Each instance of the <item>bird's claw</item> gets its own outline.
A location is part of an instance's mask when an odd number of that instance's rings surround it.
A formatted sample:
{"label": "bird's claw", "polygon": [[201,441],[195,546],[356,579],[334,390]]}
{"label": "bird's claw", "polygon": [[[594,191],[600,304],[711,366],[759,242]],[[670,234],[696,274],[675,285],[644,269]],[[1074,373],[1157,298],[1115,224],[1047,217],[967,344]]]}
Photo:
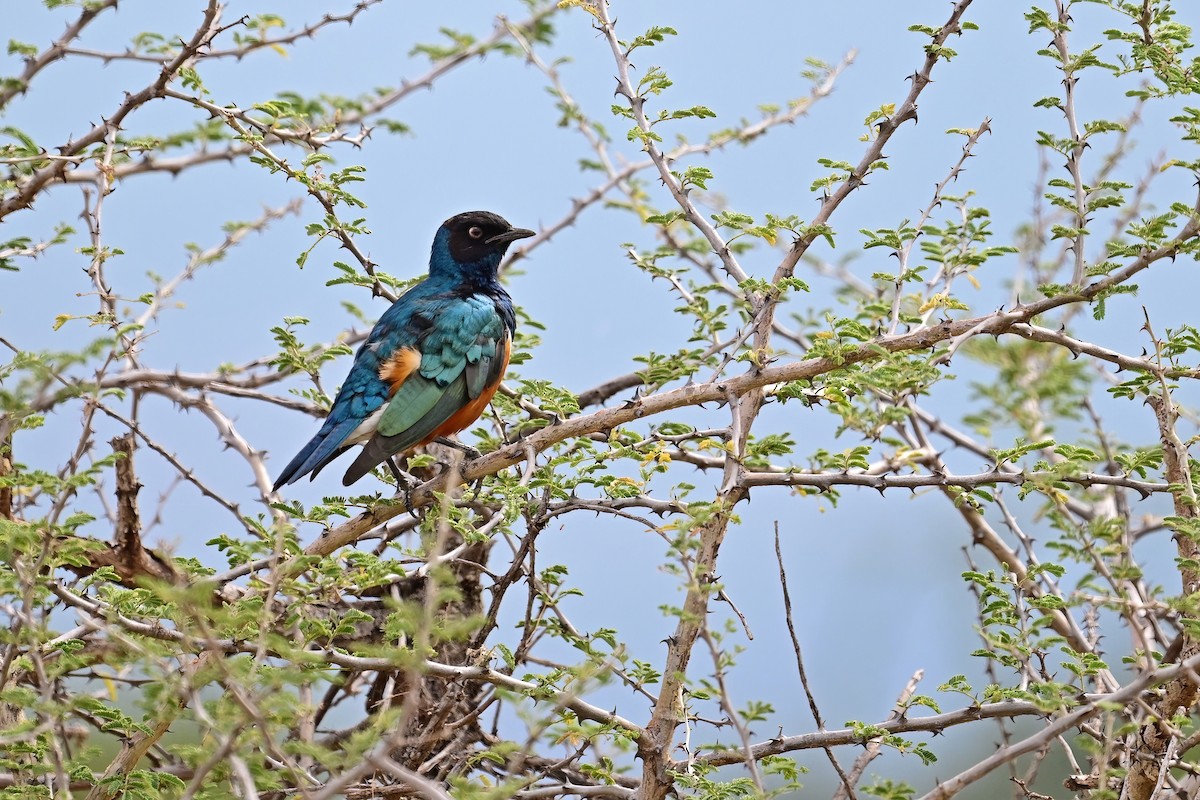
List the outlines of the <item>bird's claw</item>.
{"label": "bird's claw", "polygon": [[399,468],[394,458],[388,458],[385,462],[396,481],[398,489],[404,493],[405,501],[405,505],[407,512],[416,516],[415,510],[412,501],[412,489],[421,483],[418,478]]}
{"label": "bird's claw", "polygon": [[384,462],[393,476],[397,483],[398,488],[406,489],[410,489],[420,484],[420,481],[413,475],[401,469],[393,458],[389,458]]}

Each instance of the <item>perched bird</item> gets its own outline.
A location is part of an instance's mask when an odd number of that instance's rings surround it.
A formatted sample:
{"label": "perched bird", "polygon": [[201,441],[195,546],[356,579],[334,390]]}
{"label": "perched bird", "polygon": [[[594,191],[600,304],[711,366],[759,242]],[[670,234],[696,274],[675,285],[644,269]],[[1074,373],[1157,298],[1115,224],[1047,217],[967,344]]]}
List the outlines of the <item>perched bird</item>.
{"label": "perched bird", "polygon": [[390,458],[465,429],[481,415],[497,389],[508,364],[515,325],[515,315],[511,299],[498,280],[498,267],[511,242],[534,235],[533,231],[514,227],[495,213],[474,210],[451,217],[440,226],[432,245],[428,276],[400,297],[381,317],[361,347],[321,429],[281,472],[274,488],[295,482],[308,473],[313,478],[322,468],[354,444],[366,443],[345,474],[343,484],[348,486],[384,461],[393,467]]}

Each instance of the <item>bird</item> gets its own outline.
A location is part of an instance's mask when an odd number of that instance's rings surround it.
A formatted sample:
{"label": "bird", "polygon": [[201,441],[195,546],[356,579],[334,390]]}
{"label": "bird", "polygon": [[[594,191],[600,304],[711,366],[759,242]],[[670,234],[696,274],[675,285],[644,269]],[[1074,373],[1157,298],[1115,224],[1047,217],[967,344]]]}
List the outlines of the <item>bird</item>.
{"label": "bird", "polygon": [[471,210],[448,218],[439,228],[433,240],[427,276],[401,295],[383,314],[356,353],[350,369],[319,431],[284,468],[274,485],[275,491],[308,475],[311,480],[332,461],[356,444],[364,444],[342,479],[347,487],[384,462],[402,483],[403,477],[391,459],[436,440],[462,447],[446,438],[470,426],[482,414],[499,386],[510,359],[515,323],[513,301],[498,279],[499,264],[512,242],[535,235],[534,231],[515,227],[496,213]]}

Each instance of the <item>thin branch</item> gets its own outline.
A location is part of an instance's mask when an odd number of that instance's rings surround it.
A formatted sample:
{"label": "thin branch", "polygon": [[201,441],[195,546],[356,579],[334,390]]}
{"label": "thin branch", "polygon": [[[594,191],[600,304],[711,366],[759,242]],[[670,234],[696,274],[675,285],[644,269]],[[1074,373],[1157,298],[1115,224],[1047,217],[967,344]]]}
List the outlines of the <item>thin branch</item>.
{"label": "thin branch", "polygon": [[707,219],[696,209],[687,191],[672,171],[667,158],[651,139],[652,125],[645,113],[645,97],[634,88],[630,75],[631,66],[627,52],[617,37],[614,25],[608,14],[607,0],[600,0],[593,6],[602,33],[609,44],[617,67],[618,93],[624,96],[628,102],[636,125],[645,134],[644,148],[657,169],[660,177],[685,215],[688,221],[701,232],[723,264],[726,271],[736,283],[743,283],[748,277],[725,241]]}
{"label": "thin branch", "polygon": [[823,491],[842,485],[867,487],[883,492],[889,489],[915,489],[925,487],[953,487],[969,489],[1004,484],[1021,486],[1026,484],[1045,485],[1064,483],[1090,488],[1094,486],[1112,486],[1133,489],[1145,498],[1157,493],[1169,493],[1171,484],[1138,480],[1121,475],[1090,473],[1067,475],[1052,471],[1002,471],[998,469],[976,474],[872,474],[865,472],[832,472],[828,473],[786,472],[748,472],[741,478],[745,486],[805,486],[817,488]]}
{"label": "thin branch", "polygon": [[101,13],[117,6],[119,0],[102,0],[85,5],[77,19],[66,27],[62,35],[38,55],[27,59],[25,69],[5,88],[0,89],[0,109],[4,109],[15,96],[27,92],[34,77],[49,65],[61,59],[67,54],[70,43],[76,40],[87,26]]}
{"label": "thin branch", "polygon": [[[801,647],[795,629],[791,600],[781,547],[778,520],[774,525],[774,544],[785,613],[785,618],[796,662],[798,674],[811,712],[818,731],[825,731],[825,725],[809,683],[802,655]],[[830,747],[823,750],[842,783],[834,795],[835,799],[843,795],[851,800],[858,800],[854,788],[855,782],[845,772]]]}

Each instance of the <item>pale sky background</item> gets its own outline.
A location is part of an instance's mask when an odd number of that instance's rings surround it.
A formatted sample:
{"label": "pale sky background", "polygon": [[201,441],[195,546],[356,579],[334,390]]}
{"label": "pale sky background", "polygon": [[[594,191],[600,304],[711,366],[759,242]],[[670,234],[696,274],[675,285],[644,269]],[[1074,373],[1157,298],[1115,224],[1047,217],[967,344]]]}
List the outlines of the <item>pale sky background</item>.
{"label": "pale sky background", "polygon": [[[810,679],[829,726],[883,719],[914,670],[925,669],[924,695],[960,671],[981,687],[980,661],[970,658],[975,605],[960,579],[969,535],[943,497],[845,491],[839,507],[760,489],[724,545],[720,574],[755,633],[732,684],[739,707],[752,697],[776,702],[776,721],[755,726],[755,740],[812,730],[784,627],[771,532],[778,520]],[[818,206],[808,184],[826,172],[817,157],[858,161],[864,115],[881,104],[902,101],[927,38],[905,30],[914,22],[940,26],[950,11],[946,0],[737,3],[620,0],[612,6],[624,39],[654,24],[674,26],[680,35],[634,57],[638,68],[661,64],[675,83],[656,107],[709,106],[718,119],[678,126],[697,142],[710,130],[759,117],[755,106],[807,95],[805,56],[835,63],[853,47],[858,58],[806,119],[702,161],[717,174],[711,185],[739,212],[811,215]],[[385,271],[407,277],[424,272],[431,237],[442,220],[458,211],[489,208],[524,228],[553,223],[594,183],[576,164],[592,154],[578,132],[554,126],[558,116],[541,74],[520,60],[493,55],[467,64],[384,114],[412,126],[411,136],[375,135],[361,151],[333,148],[339,163],[366,166],[366,182],[356,185],[372,234],[358,242]],[[887,149],[891,170],[875,174],[834,216],[839,248],[812,251],[833,260],[858,252],[857,275],[894,269],[883,248],[862,252],[858,228],[890,227],[917,216],[960,153],[962,138],[943,131],[993,121],[952,193],[974,190],[993,216],[994,244],[1011,243],[1037,195],[1035,130],[1065,131],[1060,113],[1031,107],[1061,80],[1049,61],[1034,54],[1049,37],[1027,34],[1026,4],[978,0],[966,16],[982,28],[950,43],[960,56],[938,67],[920,102],[919,123],[904,125]],[[516,301],[545,326],[542,345],[518,373],[580,391],[633,368],[630,355],[678,349],[690,324],[671,313],[676,298],[627,263],[621,242],[648,243],[650,234],[629,215],[596,206],[527,261],[509,286]],[[311,243],[302,227],[321,216],[313,204],[248,240],[178,293],[186,309],[167,312],[144,352],[149,366],[201,372],[274,352],[269,329],[287,315],[308,316],[307,341],[326,340],[353,322],[338,304],[349,298],[374,319],[386,306],[363,290],[323,287],[346,254],[324,244],[299,271],[294,258]],[[518,2],[398,3],[389,1],[369,10],[353,27],[332,26],[283,57],[269,51],[203,68],[214,102],[247,107],[284,91],[353,95],[422,75],[427,65],[406,55],[415,43],[434,41],[441,25],[487,37],[497,14],[525,18]],[[185,242],[215,245],[227,220],[246,220],[303,192],[253,165],[219,163],[182,176],[130,178],[105,202],[105,239],[126,252],[109,267],[112,283],[130,298],[149,289],[146,271],[172,276],[186,263]],[[640,659],[660,660],[674,621],[655,610],[682,597],[674,579],[658,571],[664,545],[637,525],[578,516],[539,537],[539,564],[565,563],[585,594],[565,606],[579,628],[616,627]],[[94,312],[81,256],[62,246],[17,273],[0,273],[0,334],[27,349],[70,349],[95,334],[78,321],[52,333],[55,315]],[[48,68],[1,119],[52,148],[119,106],[123,91],[149,82],[148,66],[77,61]],[[557,38],[544,57],[570,56],[561,77],[588,115],[608,125],[620,155],[641,160],[623,135],[628,123],[610,117],[614,68],[607,46],[579,10],[556,16]],[[1187,322],[1196,284],[1182,262],[1152,269],[1138,298],[1114,300],[1100,340],[1128,352],[1141,352],[1141,304],[1151,306],[1159,330]],[[247,502],[249,475],[241,458],[220,450],[209,422],[148,399],[147,420],[171,449],[186,453],[207,482]],[[204,4],[125,0],[86,31],[82,46],[116,51],[138,31],[191,32]],[[268,449],[274,475],[318,427],[308,416],[219,398],[255,446]],[[202,543],[216,533],[236,529],[191,488],[177,489],[154,543],[221,563]],[[772,409],[757,432],[787,428],[800,443],[797,453],[853,447],[858,437],[834,438],[834,418],[793,404]],[[17,459],[50,469],[78,435],[77,406],[66,406],[40,431],[17,438]],[[44,236],[58,220],[78,224],[80,190],[59,186],[33,210],[8,217],[0,236]],[[49,12],[31,0],[4,0],[6,37],[43,44],[78,12]],[[350,1],[231,3],[225,18],[271,10],[286,17],[289,29]],[[1081,117],[1122,116],[1126,100],[1099,73],[1080,82]],[[1177,139],[1158,111],[1120,175],[1136,182],[1154,155]],[[165,133],[199,117],[156,102],[129,119],[129,134]],[[910,758],[921,790],[968,764],[954,736],[931,741],[942,761],[925,771]],[[1135,404],[1106,405],[1125,438],[1145,444],[1155,440],[1150,412]],[[969,366],[960,359],[957,382],[939,384],[932,407],[956,419],[969,408]],[[1015,258],[980,271],[979,314],[1004,302]],[[148,518],[170,475],[163,462],[141,451],[142,513]],[[1083,4],[1072,46],[1090,45],[1113,20],[1100,8]],[[307,503],[340,490],[341,464],[287,492]],[[800,269],[814,291],[796,309],[829,307],[831,283]],[[780,254],[761,249],[741,261],[755,276],[771,275]],[[598,696],[637,720],[645,706],[620,689]],[[1154,197],[1189,197],[1189,178],[1166,175]],[[1170,544],[1165,535],[1146,546],[1170,579]],[[799,756],[818,770],[807,783],[828,786],[822,753]],[[324,373],[327,387],[337,386],[349,365],[341,360]],[[989,748],[997,729],[975,726],[976,745]],[[717,477],[693,475],[700,499]],[[0,75],[18,72],[18,60],[0,56]],[[896,760],[888,757],[868,772],[890,774]],[[962,705],[954,697],[940,696],[944,711]],[[104,423],[100,442],[120,432]],[[652,179],[661,206],[670,200]],[[985,466],[959,460],[963,472]],[[696,675],[708,664],[698,650]]]}

